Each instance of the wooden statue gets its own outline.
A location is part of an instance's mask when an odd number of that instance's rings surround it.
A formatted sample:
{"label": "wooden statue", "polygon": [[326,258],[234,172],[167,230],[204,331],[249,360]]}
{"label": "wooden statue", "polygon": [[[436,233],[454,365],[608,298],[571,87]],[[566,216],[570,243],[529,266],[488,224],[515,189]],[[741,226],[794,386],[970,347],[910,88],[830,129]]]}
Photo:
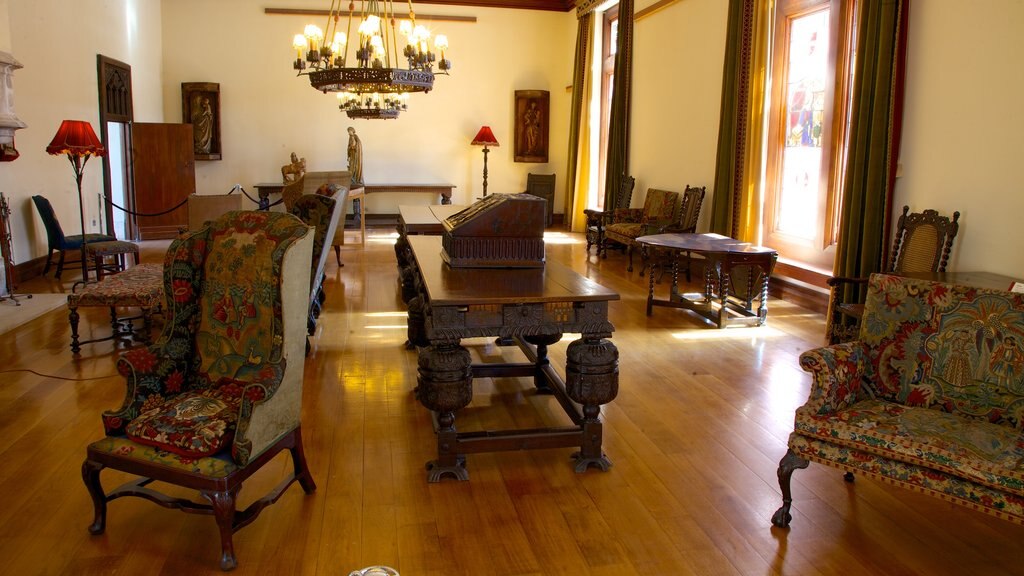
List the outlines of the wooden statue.
{"label": "wooden statue", "polygon": [[306,162],[305,158],[299,159],[293,151],[291,154],[291,163],[281,167],[282,181],[285,183],[293,182],[304,176],[306,169]]}

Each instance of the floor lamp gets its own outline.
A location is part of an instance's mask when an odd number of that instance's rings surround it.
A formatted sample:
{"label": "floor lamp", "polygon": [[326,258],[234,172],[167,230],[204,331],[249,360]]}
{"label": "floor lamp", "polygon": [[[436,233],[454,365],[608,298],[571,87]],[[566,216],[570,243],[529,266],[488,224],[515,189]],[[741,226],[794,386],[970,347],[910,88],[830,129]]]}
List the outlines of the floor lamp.
{"label": "floor lamp", "polygon": [[105,155],[105,149],[97,137],[89,122],[77,120],[64,120],[50,144],[45,148],[50,155],[67,155],[75,174],[79,202],[82,239],[81,250],[82,282],[88,283],[86,251],[87,240],[82,192],[82,178],[85,165],[90,156],[101,156]]}
{"label": "floor lamp", "polygon": [[489,126],[482,126],[471,143],[473,145],[482,145],[484,157],[483,178],[483,195],[487,196],[487,156],[489,146],[498,147],[499,143],[494,136]]}

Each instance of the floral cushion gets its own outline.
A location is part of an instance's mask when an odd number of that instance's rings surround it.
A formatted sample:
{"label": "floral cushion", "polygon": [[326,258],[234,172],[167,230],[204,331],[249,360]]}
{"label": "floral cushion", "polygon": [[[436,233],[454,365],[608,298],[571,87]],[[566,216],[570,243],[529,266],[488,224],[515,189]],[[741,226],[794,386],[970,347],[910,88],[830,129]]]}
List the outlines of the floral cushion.
{"label": "floral cushion", "polygon": [[820,463],[837,465],[846,470],[869,474],[891,484],[921,492],[1020,524],[1024,524],[1024,498],[1019,495],[939,472],[930,466],[921,466],[828,441],[795,433],[790,436],[789,446],[792,451],[802,458]]}
{"label": "floral cushion", "polygon": [[872,453],[929,468],[1024,497],[1024,436],[1015,428],[962,417],[925,408],[910,407],[875,399],[859,401],[848,408],[826,416],[814,414],[811,410],[798,409],[794,429],[801,434],[855,449],[865,453]]}
{"label": "floral cushion", "polygon": [[617,237],[633,240],[644,234],[647,229],[646,225],[638,223],[616,223],[608,226],[605,230],[606,236]]}
{"label": "floral cushion", "polygon": [[143,445],[123,436],[107,436],[89,445],[91,449],[122,458],[128,458],[142,462],[156,464],[186,472],[216,478],[223,478],[236,471],[239,467],[232,459],[229,453],[223,452],[213,456],[196,458],[172,453],[156,447]]}
{"label": "floral cushion", "polygon": [[126,427],[128,437],[138,443],[159,448],[178,455],[193,458],[209,456],[219,452],[233,442],[241,400],[241,388],[232,384],[225,384],[216,388],[180,394],[164,399],[157,399],[152,407],[143,406],[143,412]]}

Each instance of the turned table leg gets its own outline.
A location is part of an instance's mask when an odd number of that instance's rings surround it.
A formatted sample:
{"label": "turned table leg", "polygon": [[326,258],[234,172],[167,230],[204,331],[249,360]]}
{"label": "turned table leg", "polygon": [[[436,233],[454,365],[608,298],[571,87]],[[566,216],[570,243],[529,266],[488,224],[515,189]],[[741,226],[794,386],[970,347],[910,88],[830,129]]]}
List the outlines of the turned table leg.
{"label": "turned table leg", "polygon": [[600,334],[584,334],[580,339],[570,343],[567,349],[566,378],[565,386],[568,397],[583,406],[583,429],[581,450],[573,455],[576,461],[575,472],[582,472],[591,466],[595,466],[606,472],[612,464],[602,451],[602,424],[599,417],[601,405],[609,403],[618,395],[618,352],[616,346]]}
{"label": "turned table leg", "polygon": [[427,408],[437,414],[437,436],[438,458],[427,464],[427,482],[438,482],[447,474],[458,480],[468,480],[468,473],[465,467],[465,459],[457,453],[457,433],[455,425],[455,412],[469,404],[472,398],[472,370],[470,352],[456,341],[432,343],[427,347],[421,348],[418,361],[418,385],[416,389],[417,399]]}

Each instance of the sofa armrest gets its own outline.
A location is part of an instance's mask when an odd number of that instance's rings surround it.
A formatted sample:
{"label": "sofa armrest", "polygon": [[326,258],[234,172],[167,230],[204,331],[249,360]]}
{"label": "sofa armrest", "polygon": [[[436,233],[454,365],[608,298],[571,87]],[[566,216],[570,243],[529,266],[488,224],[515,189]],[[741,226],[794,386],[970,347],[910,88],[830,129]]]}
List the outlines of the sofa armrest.
{"label": "sofa armrest", "polygon": [[800,357],[800,366],[812,375],[812,383],[809,398],[803,409],[809,409],[817,415],[832,413],[846,408],[860,399],[868,359],[866,346],[860,340],[815,349],[804,352]]}

